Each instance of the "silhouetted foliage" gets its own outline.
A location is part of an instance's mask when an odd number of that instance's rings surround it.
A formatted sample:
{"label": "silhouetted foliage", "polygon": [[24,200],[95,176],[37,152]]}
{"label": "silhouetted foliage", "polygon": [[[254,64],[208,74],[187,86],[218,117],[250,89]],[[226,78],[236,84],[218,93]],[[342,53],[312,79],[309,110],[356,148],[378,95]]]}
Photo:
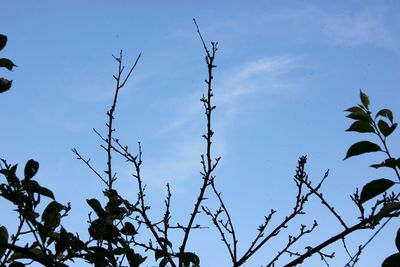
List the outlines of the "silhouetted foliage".
{"label": "silhouetted foliage", "polygon": [[[252,240],[243,253],[238,252],[238,241],[233,219],[217,186],[215,172],[221,157],[213,155],[213,128],[212,119],[215,108],[213,104],[213,71],[216,67],[215,61],[219,43],[212,42],[210,47],[206,45],[195,20],[194,22],[204,50],[207,72],[205,93],[200,100],[203,105],[206,118],[206,129],[203,135],[206,151],[201,157],[201,174],[202,184],[198,193],[193,193],[195,202],[186,222],[171,223],[171,192],[168,184],[164,211],[160,211],[161,220],[154,220],[148,213],[150,206],[147,202],[141,171],[142,161],[142,150],[140,142],[135,154],[115,136],[114,120],[120,91],[125,86],[139,61],[140,54],[124,76],[125,69],[122,51],[114,58],[117,64],[117,73],[113,76],[115,80],[114,96],[110,108],[107,112],[106,133],[94,130],[100,139],[102,148],[107,156],[105,172],[99,171],[91,164],[90,158],[83,157],[76,147],[72,150],[76,157],[90,169],[104,185],[104,202],[95,198],[87,199],[87,203],[91,209],[88,222],[88,240],[82,240],[80,236],[69,231],[62,225],[62,219],[72,210],[69,203],[65,205],[58,202],[50,189],[46,188],[34,179],[39,169],[39,163],[31,159],[25,164],[22,178],[17,173],[17,165],[10,164],[3,158],[0,163],[0,172],[5,178],[0,185],[0,197],[14,205],[19,221],[16,232],[10,235],[5,225],[0,227],[0,265],[16,267],[29,265],[34,262],[47,266],[67,266],[79,258],[95,266],[140,266],[147,258],[153,256],[160,266],[174,266],[185,267],[201,265],[200,257],[193,251],[188,251],[187,246],[192,231],[203,227],[197,223],[197,218],[201,212],[209,217],[227,250],[233,267],[242,266],[274,237],[283,235],[283,230],[293,223],[294,218],[305,213],[304,209],[311,198],[316,198],[326,207],[343,230],[315,246],[311,244],[299,252],[292,247],[301,239],[311,234],[318,225],[316,220],[310,225],[301,224],[297,233],[289,235],[286,243],[265,266],[273,266],[278,265],[293,266],[300,264],[313,255],[319,255],[326,264],[335,254],[324,253],[323,249],[340,239],[347,251],[345,237],[358,230],[380,228],[384,227],[383,220],[389,220],[400,215],[399,190],[389,191],[399,182],[394,179],[382,178],[373,180],[362,187],[360,194],[358,190],[352,195],[352,200],[359,210],[358,223],[349,225],[323,195],[321,189],[329,174],[328,170],[318,182],[311,181],[306,172],[307,155],[299,158],[293,179],[297,191],[293,198],[293,208],[280,222],[272,226],[271,221],[277,211],[272,209],[264,218]],[[366,153],[379,152],[385,154],[385,160],[370,166],[377,169],[382,168],[391,168],[399,181],[400,159],[393,156],[387,145],[387,140],[397,127],[392,112],[388,109],[383,109],[374,114],[369,110],[370,102],[368,96],[361,90],[360,95],[361,104],[347,109],[348,117],[354,121],[347,131],[374,135],[381,144],[368,141],[361,141],[354,144],[347,151],[345,159]],[[137,198],[132,200],[123,198],[114,184],[118,179],[113,163],[114,156],[120,156],[132,165],[137,189]],[[382,266],[399,266],[400,252],[387,257]],[[213,210],[204,201],[208,190],[216,196],[218,208]],[[350,259],[346,266],[355,266],[365,246],[360,246],[355,256],[349,253]],[[179,230],[182,234],[180,242],[172,241],[168,233]],[[11,70],[14,65],[11,61],[1,59],[0,66]],[[1,93],[9,89],[11,82],[1,78]],[[7,37],[0,35],[0,50],[6,45]],[[400,228],[395,239],[396,246],[400,251]],[[282,263],[281,255],[292,256],[286,264]],[[148,241],[143,242],[143,234]]]}
{"label": "silhouetted foliage", "polygon": [[[12,80],[8,80],[2,77],[0,77],[0,93],[2,93],[10,89],[12,85]],[[0,68],[5,68],[10,71],[12,71],[14,66],[16,66],[10,59],[6,58],[0,58]],[[0,34],[0,52],[6,46],[7,42],[7,36]]]}

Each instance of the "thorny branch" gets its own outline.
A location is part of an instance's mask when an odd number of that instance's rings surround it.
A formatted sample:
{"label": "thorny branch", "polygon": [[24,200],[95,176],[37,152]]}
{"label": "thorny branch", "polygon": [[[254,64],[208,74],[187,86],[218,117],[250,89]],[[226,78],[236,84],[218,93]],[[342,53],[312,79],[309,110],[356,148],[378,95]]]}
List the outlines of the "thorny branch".
{"label": "thorny branch", "polygon": [[[265,231],[270,220],[270,217],[264,221],[266,222],[260,226],[258,230],[259,232],[249,248],[243,256],[238,261],[237,266],[241,265],[245,262],[270,240],[272,238],[278,235],[280,231],[287,227],[288,223],[293,220],[296,216],[304,213],[303,209],[305,204],[312,193],[313,192],[303,192],[304,184],[308,181],[308,177],[305,171],[305,165],[307,160],[307,156],[300,157],[294,178],[297,188],[297,193],[294,207],[292,213],[285,217],[283,221],[277,226],[267,235],[265,237]],[[270,213],[271,217],[275,211],[274,211]]]}
{"label": "thorny branch", "polygon": [[322,184],[329,174],[329,169],[325,174],[320,183],[314,189],[310,181],[305,182],[306,185],[313,194],[314,194],[320,199],[322,204],[327,207],[329,211],[333,214],[345,229],[349,228],[348,227],[339,214],[335,211],[334,207],[329,204],[323,196],[323,194],[318,191],[322,185]]}
{"label": "thorny branch", "polygon": [[293,253],[289,252],[289,248],[294,244],[302,237],[307,234],[311,233],[317,226],[318,225],[316,221],[315,220],[311,228],[308,229],[307,230],[305,225],[301,225],[300,229],[300,233],[296,236],[289,235],[287,244],[286,245],[282,250],[278,252],[276,256],[265,266],[269,267],[274,266],[274,264],[279,258],[282,254],[287,253],[291,254]]}
{"label": "thorny branch", "polygon": [[[184,236],[181,245],[179,249],[180,253],[184,253],[189,237],[193,224],[201,206],[202,201],[205,199],[204,197],[206,190],[210,184],[210,180],[212,179],[212,173],[216,167],[220,159],[220,156],[214,160],[212,158],[211,145],[212,147],[212,138],[214,133],[211,126],[212,120],[212,111],[216,108],[212,104],[213,91],[212,89],[213,73],[213,69],[217,67],[214,64],[215,55],[217,51],[217,43],[211,42],[211,53],[210,51],[205,44],[205,43],[195,19],[193,19],[197,29],[197,31],[203,45],[206,55],[205,60],[207,65],[208,71],[208,77],[205,81],[207,88],[207,96],[203,96],[200,101],[203,103],[205,110],[207,126],[207,132],[202,136],[206,141],[206,154],[201,156],[202,160],[201,161],[203,168],[202,174],[203,182],[193,210],[191,214],[187,225],[184,229]],[[179,266],[183,267],[181,260]]]}
{"label": "thorny branch", "polygon": [[[220,161],[220,157],[213,159],[212,154],[212,138],[214,134],[212,127],[212,113],[215,107],[212,103],[213,91],[213,69],[217,67],[214,63],[218,43],[211,42],[211,49],[208,48],[195,20],[193,20],[206,55],[205,60],[208,71],[208,76],[205,82],[207,86],[207,92],[200,100],[203,104],[206,117],[207,128],[206,133],[202,136],[206,142],[206,152],[201,157],[202,170],[201,175],[203,182],[186,226],[177,223],[177,227],[170,225],[171,214],[170,209],[171,194],[169,185],[167,185],[167,196],[165,202],[166,209],[162,220],[154,223],[150,219],[147,213],[148,207],[145,202],[145,188],[141,176],[142,152],[140,142],[138,155],[130,154],[127,146],[123,146],[113,135],[113,120],[119,91],[126,83],[141,55],[139,55],[126,77],[122,79],[121,75],[124,70],[122,63],[122,51],[118,58],[114,57],[118,64],[118,74],[113,76],[117,83],[113,103],[107,114],[108,118],[107,128],[108,132],[106,138],[95,130],[105,144],[101,146],[107,153],[107,179],[100,175],[90,164],[90,159],[86,160],[82,158],[78,151],[74,148],[73,152],[107,185],[110,191],[113,183],[116,179],[116,174],[112,172],[112,153],[115,152],[134,165],[135,171],[133,175],[136,179],[138,187],[138,197],[136,205],[131,205],[132,210],[139,213],[140,217],[135,218],[139,225],[143,224],[149,229],[163,252],[163,259],[168,261],[171,266],[176,266],[172,257],[179,258],[179,267],[183,267],[183,262],[178,256],[185,253],[191,230],[201,228],[200,224],[194,224],[196,217],[200,212],[200,208],[210,217],[230,255],[233,267],[241,266],[269,241],[287,228],[294,218],[305,213],[304,206],[311,196],[315,195],[332,214],[344,228],[342,232],[326,240],[314,247],[307,247],[305,253],[293,252],[289,250],[301,237],[312,232],[318,224],[315,220],[313,225],[307,229],[305,225],[301,225],[299,234],[295,236],[289,235],[287,243],[266,266],[273,266],[284,253],[298,257],[284,266],[295,266],[314,254],[319,254],[322,260],[328,265],[326,258],[332,258],[335,254],[325,254],[321,250],[339,239],[343,240],[345,249],[344,237],[356,230],[375,227],[376,207],[400,196],[385,196],[383,200],[378,200],[372,208],[371,214],[366,217],[357,192],[351,197],[359,208],[361,214],[359,223],[350,228],[332,206],[328,202],[320,191],[321,186],[328,176],[328,170],[317,186],[313,186],[305,171],[306,156],[300,157],[294,178],[297,189],[293,211],[288,215],[274,228],[267,232],[268,227],[276,211],[272,209],[263,222],[258,228],[258,232],[248,248],[242,256],[238,256],[237,246],[238,240],[231,216],[222,198],[221,193],[216,187],[213,172]],[[172,249],[167,248],[170,244],[168,232],[169,229],[182,229],[184,234],[181,245],[179,247],[179,253],[175,254]],[[202,204],[205,199],[205,194],[210,185],[221,206],[214,212]],[[157,251],[150,239],[149,244],[134,241],[135,245],[141,246],[147,250]],[[385,153],[392,158],[387,148],[385,137],[379,136],[384,145]],[[359,248],[357,258],[363,247]],[[397,175],[400,179],[397,169],[395,169]]]}
{"label": "thorny branch", "polygon": [[114,114],[118,97],[119,92],[121,88],[123,88],[128,79],[129,79],[132,72],[135,68],[141,56],[141,54],[138,55],[135,61],[125,78],[122,78],[122,74],[125,68],[123,65],[123,56],[121,49],[119,57],[112,56],[118,63],[118,74],[113,76],[116,81],[116,85],[114,97],[111,107],[107,112],[108,118],[108,123],[106,124],[108,131],[107,140],[106,138],[107,144],[107,171],[104,172],[108,175],[108,190],[112,190],[112,184],[116,179],[115,174],[112,173],[112,143],[113,139],[112,135],[115,130],[113,127]]}

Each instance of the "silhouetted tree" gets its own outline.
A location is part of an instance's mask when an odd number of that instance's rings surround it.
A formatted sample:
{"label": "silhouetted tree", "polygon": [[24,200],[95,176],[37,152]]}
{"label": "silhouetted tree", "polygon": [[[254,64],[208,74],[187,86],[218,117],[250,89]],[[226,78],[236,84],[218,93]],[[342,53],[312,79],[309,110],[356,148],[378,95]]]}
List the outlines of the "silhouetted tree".
{"label": "silhouetted tree", "polygon": [[[328,177],[328,170],[318,182],[311,181],[306,172],[307,156],[300,156],[293,179],[297,191],[293,198],[293,208],[281,221],[273,225],[271,221],[277,211],[272,209],[259,226],[256,234],[243,253],[238,251],[238,235],[234,226],[234,221],[217,186],[215,171],[221,158],[213,154],[213,113],[215,109],[213,102],[214,93],[213,80],[218,43],[214,42],[207,46],[196,22],[194,21],[205,55],[207,74],[205,81],[205,92],[200,100],[203,105],[206,119],[205,133],[201,136],[205,139],[205,152],[201,157],[201,186],[198,192],[192,193],[195,198],[193,209],[185,222],[171,222],[171,193],[169,184],[167,186],[164,211],[160,211],[160,219],[154,220],[148,213],[150,206],[147,202],[141,170],[142,162],[142,149],[139,142],[137,152],[134,153],[115,136],[114,118],[120,92],[129,80],[139,61],[140,53],[129,69],[125,68],[122,51],[114,59],[117,65],[117,71],[114,77],[115,85],[112,103],[107,113],[106,133],[94,130],[100,139],[102,148],[107,158],[105,171],[99,171],[91,163],[90,159],[82,155],[76,148],[72,150],[76,157],[90,169],[104,186],[105,202],[95,198],[86,200],[92,211],[89,215],[88,226],[89,240],[83,240],[80,236],[69,231],[62,225],[62,220],[71,210],[70,204],[62,204],[57,201],[51,190],[43,186],[34,179],[39,169],[39,163],[30,159],[25,165],[22,177],[17,174],[17,165],[9,164],[5,159],[1,159],[0,172],[6,179],[0,183],[0,197],[14,205],[19,221],[16,232],[10,236],[5,226],[0,226],[0,265],[15,267],[28,265],[34,261],[45,266],[66,266],[75,260],[82,259],[95,266],[139,266],[152,254],[161,266],[174,266],[185,267],[201,265],[200,258],[195,252],[187,249],[193,229],[203,228],[198,222],[198,216],[202,213],[209,217],[227,250],[233,267],[242,266],[274,237],[284,237],[283,231],[300,215],[305,214],[305,207],[311,198],[316,198],[333,216],[343,230],[318,244],[309,244],[304,250],[297,250],[293,248],[298,241],[308,235],[312,235],[318,224],[316,220],[310,225],[301,224],[297,233],[289,235],[287,241],[268,262],[266,266],[282,265],[287,266],[297,266],[313,255],[319,255],[326,264],[335,254],[324,253],[323,249],[337,241],[342,241],[347,251],[345,237],[356,231],[384,227],[384,221],[400,215],[399,190],[388,191],[400,182],[400,158],[394,157],[387,145],[387,139],[397,128],[392,112],[388,109],[382,109],[375,114],[371,111],[369,98],[364,92],[360,92],[361,103],[346,110],[350,119],[355,120],[347,131],[373,134],[381,145],[368,141],[361,141],[354,144],[348,149],[345,159],[371,152],[379,152],[385,154],[385,160],[370,167],[393,169],[396,179],[379,179],[371,181],[353,194],[352,199],[359,211],[358,222],[350,226],[322,194],[322,186]],[[121,157],[132,165],[138,195],[135,199],[126,199],[120,195],[115,184],[118,179],[114,165],[114,156]],[[383,266],[399,266],[400,252],[385,259]],[[218,208],[213,210],[205,200],[207,191],[216,196]],[[347,266],[354,266],[365,246],[360,246],[356,254],[350,256]],[[180,242],[172,241],[169,232],[179,230],[182,234]],[[0,66],[11,70],[14,64],[6,59],[0,59]],[[1,92],[8,90],[12,82],[1,78]],[[7,40],[6,36],[0,35],[0,50],[4,47]],[[400,230],[396,238],[396,245],[400,251]],[[283,263],[289,258],[282,258],[283,255],[290,255],[289,262]]]}

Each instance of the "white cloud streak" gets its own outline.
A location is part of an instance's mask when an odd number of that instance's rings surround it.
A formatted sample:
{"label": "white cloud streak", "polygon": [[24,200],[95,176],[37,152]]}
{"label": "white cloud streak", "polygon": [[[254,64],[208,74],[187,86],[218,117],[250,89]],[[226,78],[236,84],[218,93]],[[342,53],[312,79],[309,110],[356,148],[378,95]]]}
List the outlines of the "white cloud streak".
{"label": "white cloud streak", "polygon": [[[218,75],[221,82],[217,82],[214,87],[215,97],[214,103],[218,106],[219,118],[220,123],[218,123],[219,140],[214,145],[214,153],[219,156],[224,154],[224,145],[222,136],[225,127],[229,126],[232,121],[239,100],[241,107],[251,104],[251,101],[241,101],[245,97],[255,96],[262,93],[287,93],[288,86],[279,75],[286,73],[296,66],[298,62],[298,58],[284,57],[272,57],[270,58],[264,58],[246,62],[239,66],[230,70],[224,71]],[[203,141],[200,137],[201,132],[194,136],[192,131],[187,131],[187,129],[192,127],[191,124],[199,124],[204,121],[197,119],[200,114],[201,105],[198,100],[203,93],[198,91],[184,97],[180,96],[180,100],[179,115],[173,121],[169,121],[166,127],[159,129],[156,138],[162,138],[163,135],[178,139],[175,148],[172,148],[167,158],[160,158],[147,163],[143,170],[144,177],[148,178],[147,182],[158,187],[161,190],[165,190],[165,184],[173,179],[174,183],[192,178],[197,175],[201,167],[200,162],[200,156],[203,151]]]}
{"label": "white cloud streak", "polygon": [[320,17],[323,28],[323,32],[334,42],[338,44],[351,46],[366,45],[372,45],[387,49],[395,52],[399,55],[400,51],[400,43],[399,34],[393,24],[393,28],[388,27],[387,16],[388,11],[383,9],[374,9],[372,10],[365,10],[365,11],[350,15],[336,15],[324,13]]}
{"label": "white cloud streak", "polygon": [[296,66],[298,59],[289,57],[270,57],[247,62],[237,68],[222,74],[220,80],[223,82],[217,83],[216,87],[219,92],[216,96],[216,102],[224,107],[225,105],[231,110],[236,104],[238,100],[246,96],[254,95],[258,93],[283,93],[285,88],[288,88],[289,85],[278,76],[287,72],[292,68]]}

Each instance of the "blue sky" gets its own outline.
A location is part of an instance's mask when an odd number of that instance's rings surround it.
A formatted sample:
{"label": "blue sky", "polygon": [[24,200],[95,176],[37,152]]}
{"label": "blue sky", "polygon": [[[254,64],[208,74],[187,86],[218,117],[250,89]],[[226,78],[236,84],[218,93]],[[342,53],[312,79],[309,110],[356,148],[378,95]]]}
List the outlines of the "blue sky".
{"label": "blue sky", "polygon": [[[170,182],[172,190],[173,220],[186,222],[200,184],[200,154],[204,152],[205,145],[201,137],[205,129],[202,106],[199,100],[205,88],[206,69],[203,50],[192,21],[196,17],[206,41],[219,41],[215,76],[215,155],[223,157],[216,172],[218,184],[233,215],[239,237],[239,248],[245,249],[270,208],[279,210],[273,223],[278,222],[292,207],[295,186],[291,180],[299,156],[307,153],[310,178],[317,182],[328,168],[331,175],[325,185],[325,196],[343,215],[349,224],[356,223],[357,211],[349,197],[356,188],[375,178],[392,177],[390,172],[376,171],[366,166],[382,159],[379,154],[343,161],[347,148],[363,136],[344,132],[350,122],[345,117],[343,110],[357,103],[360,88],[369,94],[374,110],[387,106],[400,115],[399,85],[400,81],[400,2],[394,1],[235,1],[180,1],[137,3],[129,1],[44,1],[10,1],[2,4],[0,31],[10,39],[1,56],[11,58],[18,67],[11,73],[2,71],[1,75],[14,80],[12,91],[1,95],[0,106],[2,117],[1,156],[13,163],[23,163],[32,158],[40,162],[39,181],[53,189],[60,202],[71,202],[73,209],[65,224],[84,235],[88,208],[84,199],[100,196],[102,187],[94,175],[74,157],[70,149],[76,146],[83,155],[89,156],[100,171],[105,168],[105,158],[92,127],[105,132],[106,111],[111,104],[116,66],[111,56],[123,49],[127,65],[141,52],[142,57],[129,83],[122,92],[117,111],[117,136],[135,152],[137,141],[141,141],[144,153],[143,175],[154,218],[158,218],[165,193],[165,183]],[[287,239],[287,234],[297,232],[300,223],[316,219],[320,224],[313,237],[307,238],[297,249],[316,244],[341,230],[334,218],[315,201],[310,203],[306,215],[257,255],[245,266],[262,266]],[[196,232],[189,246],[200,255],[204,266],[229,266],[228,254],[220,241],[215,228]],[[395,251],[393,236],[399,222],[391,222],[366,250],[358,266],[378,266],[386,256]],[[115,162],[119,177],[118,186],[124,195],[135,197],[132,169],[121,160]],[[339,245],[328,248],[326,252],[338,251],[331,266],[342,266],[348,261],[345,252]],[[364,231],[348,239],[352,251],[369,238],[372,232]],[[398,133],[388,141],[394,151],[399,151]],[[302,266],[324,266],[317,256]],[[209,219],[201,214],[198,221],[211,226]],[[0,212],[8,215],[7,206],[1,205]],[[209,206],[216,208],[216,202],[209,200]],[[6,225],[13,223],[8,218]]]}

